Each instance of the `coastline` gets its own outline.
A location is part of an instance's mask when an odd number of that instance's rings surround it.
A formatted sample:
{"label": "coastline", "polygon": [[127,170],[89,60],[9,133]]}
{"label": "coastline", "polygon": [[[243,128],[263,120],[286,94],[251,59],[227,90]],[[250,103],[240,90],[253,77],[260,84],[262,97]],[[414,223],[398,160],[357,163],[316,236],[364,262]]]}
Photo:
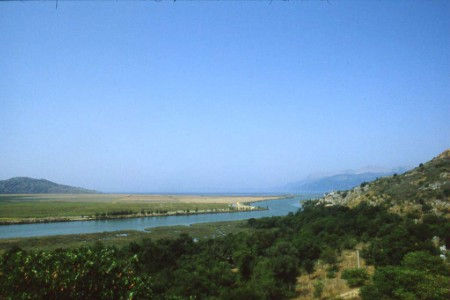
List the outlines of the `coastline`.
{"label": "coastline", "polygon": [[228,208],[223,208],[205,209],[188,211],[184,210],[171,211],[160,213],[145,213],[137,212],[132,214],[120,215],[105,215],[91,216],[55,217],[33,218],[20,218],[8,220],[0,220],[0,226],[27,224],[52,223],[61,222],[92,221],[96,220],[99,221],[103,220],[126,219],[135,218],[158,217],[170,216],[193,215],[205,214],[226,213],[231,213],[247,211],[256,211],[267,210],[267,208],[249,205],[251,203],[255,203],[265,201],[286,199],[295,197],[295,195],[280,195],[276,196],[262,196],[268,198],[254,199],[247,201],[238,201],[230,204]]}
{"label": "coastline", "polygon": [[237,202],[237,206],[231,206],[227,209],[210,209],[194,211],[186,212],[188,211],[171,211],[164,213],[160,213],[144,214],[140,213],[125,215],[113,215],[93,216],[85,216],[63,217],[34,218],[21,219],[15,220],[4,220],[0,221],[0,226],[16,225],[23,224],[51,223],[62,222],[89,221],[93,221],[120,219],[140,218],[153,217],[174,216],[189,215],[229,213],[233,213],[247,211],[256,211],[267,210],[267,208],[247,205],[247,203],[243,203]]}

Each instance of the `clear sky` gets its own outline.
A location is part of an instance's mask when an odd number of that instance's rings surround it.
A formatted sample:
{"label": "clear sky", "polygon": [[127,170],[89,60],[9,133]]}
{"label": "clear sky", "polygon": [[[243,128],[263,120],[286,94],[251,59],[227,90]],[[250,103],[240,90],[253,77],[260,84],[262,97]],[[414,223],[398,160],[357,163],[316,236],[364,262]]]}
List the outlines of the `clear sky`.
{"label": "clear sky", "polygon": [[250,2],[182,2],[60,2],[56,11],[54,2],[0,2],[0,179],[18,176],[46,178],[57,182],[114,192],[252,191],[299,180],[311,173],[327,173],[373,165],[387,168],[414,165],[428,160],[450,146],[450,1],[331,1]]}

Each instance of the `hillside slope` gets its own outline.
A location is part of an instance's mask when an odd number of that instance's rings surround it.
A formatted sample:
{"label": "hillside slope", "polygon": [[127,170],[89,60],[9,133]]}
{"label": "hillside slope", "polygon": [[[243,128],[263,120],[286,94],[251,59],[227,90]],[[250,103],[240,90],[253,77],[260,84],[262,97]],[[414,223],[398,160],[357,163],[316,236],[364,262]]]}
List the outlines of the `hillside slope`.
{"label": "hillside slope", "polygon": [[307,179],[302,181],[290,183],[285,186],[284,190],[291,192],[329,192],[339,190],[347,190],[359,185],[363,182],[370,181],[374,180],[378,178],[391,175],[395,173],[394,171],[390,172],[374,172],[352,173],[343,173],[319,178],[311,179]]}
{"label": "hillside slope", "polygon": [[97,193],[97,191],[76,187],[65,185],[58,184],[44,179],[37,179],[26,177],[16,177],[0,181],[0,194],[26,194],[49,193],[65,193],[69,194],[88,193]]}
{"label": "hillside slope", "polygon": [[394,175],[378,179],[369,183],[363,183],[359,186],[347,191],[339,191],[330,193],[318,201],[327,205],[332,205],[339,204],[353,207],[357,205],[361,202],[366,202],[373,205],[383,205],[389,208],[390,211],[401,214],[411,214],[419,218],[425,213],[432,211],[437,214],[449,217],[450,203],[449,199],[450,195],[450,148],[430,161],[400,175]]}

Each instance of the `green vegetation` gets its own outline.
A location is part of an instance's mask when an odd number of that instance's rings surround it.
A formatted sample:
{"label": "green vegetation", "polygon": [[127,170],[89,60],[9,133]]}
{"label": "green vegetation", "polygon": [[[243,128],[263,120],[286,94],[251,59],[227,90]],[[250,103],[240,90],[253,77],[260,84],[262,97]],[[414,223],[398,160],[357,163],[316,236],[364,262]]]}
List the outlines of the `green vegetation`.
{"label": "green vegetation", "polygon": [[245,203],[260,200],[281,198],[281,196],[276,197],[260,196],[212,196],[190,195],[155,195],[151,194],[145,195],[101,194],[48,194],[12,195],[0,195],[0,224],[26,223],[99,219],[168,215],[223,212],[230,212],[246,210],[257,210],[261,208],[246,205]]}
{"label": "green vegetation", "polygon": [[[419,167],[424,170],[437,168],[441,171],[426,171],[431,181],[425,185],[421,183],[408,185],[408,196],[421,195],[423,201],[435,209],[420,211],[418,215],[392,209],[400,206],[399,193],[393,202],[393,195],[412,177],[422,181],[413,172],[388,178],[400,185],[396,187],[385,186],[383,195],[374,194],[379,180],[364,186],[363,197],[373,197],[351,205],[344,201],[342,206],[322,200],[305,202],[301,210],[283,217],[255,219],[229,227],[217,228],[197,228],[196,239],[182,231],[180,226],[173,228],[172,234],[180,234],[176,239],[156,234],[158,229],[152,229],[153,239],[143,234],[121,242],[89,243],[82,247],[56,249],[39,245],[42,250],[29,250],[18,248],[21,244],[8,243],[11,248],[0,255],[0,298],[13,299],[37,298],[41,299],[54,298],[139,299],[143,298],[160,299],[286,299],[296,296],[296,283],[301,274],[312,274],[319,264],[327,266],[330,277],[339,270],[339,260],[343,252],[362,246],[361,254],[366,263],[376,267],[371,279],[364,270],[348,268],[341,273],[350,286],[361,286],[362,299],[450,299],[450,273],[449,264],[440,257],[441,251],[438,246],[450,244],[448,215],[434,205],[434,201],[448,202],[439,191],[446,183],[436,183],[448,174],[447,154]],[[315,279],[313,296],[320,297],[328,290],[324,283],[328,280],[322,276]],[[26,239],[22,245],[30,245],[32,239]],[[431,184],[430,191],[422,188]],[[344,197],[353,197],[354,191]],[[414,198],[402,204],[414,202]]]}
{"label": "green vegetation", "polygon": [[346,280],[347,280],[349,286],[352,287],[357,287],[361,286],[365,284],[369,278],[369,276],[366,270],[362,268],[353,268],[355,269],[350,269],[344,270],[341,277]]}
{"label": "green vegetation", "polygon": [[150,233],[142,231],[116,231],[114,232],[107,232],[87,234],[59,235],[38,237],[16,238],[12,238],[0,239],[0,254],[14,248],[19,248],[30,251],[49,250],[54,250],[60,248],[76,248],[84,246],[93,246],[95,243],[100,242],[106,246],[111,246],[122,247],[128,245],[130,242],[137,241],[150,237]]}
{"label": "green vegetation", "polygon": [[174,214],[192,213],[228,211],[234,210],[230,205],[221,203],[144,203],[108,202],[82,202],[44,201],[40,202],[34,201],[28,201],[12,202],[4,201],[0,203],[0,222],[32,222],[36,219],[55,218],[56,220],[67,219],[99,218],[132,216],[137,216],[158,215],[171,213]]}
{"label": "green vegetation", "polygon": [[391,212],[404,215],[408,215],[412,218],[419,219],[431,212],[432,213],[445,216],[450,217],[450,208],[449,204],[450,190],[450,150],[446,150],[441,154],[427,163],[421,164],[416,168],[403,174],[381,178],[369,183],[363,183],[359,186],[349,191],[332,193],[323,198],[320,202],[333,205],[338,204],[353,207],[362,202],[370,203],[373,205],[382,205],[388,208]]}
{"label": "green vegetation", "polygon": [[372,284],[362,288],[362,295],[364,299],[412,299],[441,300],[449,299],[450,295],[449,279],[450,269],[441,258],[431,255],[427,252],[409,252],[403,259],[400,265],[382,267],[377,269],[374,275]]}
{"label": "green vegetation", "polygon": [[449,214],[448,206],[444,204],[449,201],[450,181],[448,177],[450,172],[450,160],[448,152],[444,152],[442,155],[402,175],[394,176],[380,179],[370,184],[370,188],[373,195],[377,195],[385,200],[385,204],[391,206],[393,211],[405,214],[410,213],[418,219],[424,214],[432,210],[444,214]]}
{"label": "green vegetation", "polygon": [[0,218],[32,218],[55,217],[86,216],[93,216],[104,213],[111,216],[143,213],[146,214],[155,214],[180,211],[183,212],[190,210],[194,211],[195,209],[202,210],[228,209],[230,205],[218,203],[122,203],[100,203],[92,202],[88,203],[80,202],[22,202],[18,203],[0,203]]}
{"label": "green vegetation", "polygon": [[[43,299],[54,298],[81,298],[86,297],[99,299],[109,299],[118,297],[125,297],[129,298],[143,296],[147,297],[151,296],[152,292],[148,277],[142,274],[137,275],[135,271],[138,260],[136,255],[128,257],[121,256],[118,250],[114,248],[106,248],[99,245],[92,248],[84,247],[62,251],[29,253],[22,251],[13,250],[3,255],[2,273],[2,279],[0,283],[0,288],[3,297],[20,298],[39,298]],[[16,274],[20,274],[21,281],[16,281]]]}
{"label": "green vegetation", "polygon": [[164,239],[176,239],[182,234],[189,234],[193,239],[200,240],[221,237],[231,233],[248,232],[248,233],[255,230],[246,225],[246,221],[233,221],[229,222],[221,222],[193,224],[189,226],[169,226],[152,228],[145,231],[120,231],[85,234],[60,235],[40,237],[16,238],[0,239],[0,254],[5,252],[13,248],[20,248],[26,250],[54,250],[60,248],[75,248],[83,246],[92,246],[98,242],[106,246],[111,246],[122,247],[126,246],[131,242],[140,242],[144,239],[150,238],[155,240]]}
{"label": "green vegetation", "polygon": [[[333,263],[335,259],[332,249],[338,254],[350,245],[350,239],[367,245],[364,257],[380,268],[380,273],[376,273],[372,284],[367,287],[366,295],[375,295],[391,288],[409,290],[405,280],[398,281],[395,286],[384,286],[382,291],[376,285],[389,275],[393,267],[413,273],[415,277],[438,273],[438,280],[430,279],[433,283],[432,287],[442,295],[448,296],[450,292],[445,281],[448,267],[441,262],[438,267],[438,249],[430,242],[433,236],[447,237],[436,224],[436,218],[428,218],[422,223],[418,224],[412,219],[389,213],[383,208],[362,204],[354,208],[340,206],[326,207],[310,202],[304,204],[303,210],[287,216],[258,219],[247,222],[246,230],[196,240],[183,233],[177,239],[147,239],[120,246],[92,245],[79,248],[33,251],[14,248],[3,254],[0,260],[0,292],[2,297],[25,298],[31,296],[41,298],[55,297],[76,298],[129,298],[150,297],[154,299],[214,298],[225,299],[281,299],[295,296],[295,287],[298,274],[309,272],[319,258]],[[421,258],[413,255],[417,250],[427,254],[428,266],[422,270],[414,270]],[[383,253],[398,253],[398,255],[383,256]],[[70,274],[56,270],[74,270]],[[371,248],[372,243],[377,243],[379,248]],[[399,232],[406,235],[399,239]],[[434,264],[438,269],[431,269]],[[442,217],[436,217],[440,222]]]}
{"label": "green vegetation", "polygon": [[323,282],[320,280],[319,280],[314,283],[314,292],[313,294],[314,298],[321,298],[323,292],[324,286]]}
{"label": "green vegetation", "polygon": [[0,180],[0,194],[26,194],[49,193],[63,193],[75,194],[92,193],[96,193],[96,191],[81,188],[58,184],[44,179],[36,179],[25,177],[16,177],[5,180]]}

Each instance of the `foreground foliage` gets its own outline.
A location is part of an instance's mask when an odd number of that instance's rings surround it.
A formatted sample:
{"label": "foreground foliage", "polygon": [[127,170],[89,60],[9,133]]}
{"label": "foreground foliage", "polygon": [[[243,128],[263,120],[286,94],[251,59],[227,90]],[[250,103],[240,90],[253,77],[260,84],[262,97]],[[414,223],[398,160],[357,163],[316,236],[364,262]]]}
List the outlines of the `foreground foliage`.
{"label": "foreground foliage", "polygon": [[[100,244],[76,249],[60,249],[52,251],[26,251],[19,249],[11,249],[0,258],[0,298],[23,299],[31,298],[46,299],[58,298],[71,299],[75,298],[118,299],[142,298],[163,299],[282,299],[295,296],[296,277],[301,273],[311,273],[317,260],[333,264],[342,249],[352,249],[359,242],[369,245],[363,253],[366,260],[377,267],[373,280],[363,288],[363,297],[367,299],[443,299],[449,297],[448,281],[449,275],[448,268],[438,256],[438,250],[431,242],[433,235],[448,239],[448,232],[442,229],[447,219],[430,215],[418,224],[412,219],[388,213],[386,209],[362,204],[352,209],[340,206],[328,207],[315,205],[311,203],[305,203],[302,210],[284,217],[249,219],[248,224],[254,231],[228,235],[219,238],[196,241],[185,234],[176,239],[144,240],[139,243],[134,242],[123,248],[107,247]],[[365,284],[367,277],[357,271],[348,271],[350,278],[358,279],[356,285]]]}
{"label": "foreground foliage", "polygon": [[373,279],[373,283],[367,286],[362,289],[362,296],[367,299],[431,299],[429,300],[449,299],[450,295],[450,282],[449,277],[450,273],[448,268],[439,257],[433,256],[425,252],[412,252],[405,255],[400,266],[388,266],[377,269]]}
{"label": "foreground foliage", "polygon": [[362,268],[356,268],[352,269],[348,269],[343,271],[342,276],[343,279],[347,280],[348,285],[351,287],[356,287],[364,285],[367,280],[369,279],[369,275],[368,275],[366,270]]}

